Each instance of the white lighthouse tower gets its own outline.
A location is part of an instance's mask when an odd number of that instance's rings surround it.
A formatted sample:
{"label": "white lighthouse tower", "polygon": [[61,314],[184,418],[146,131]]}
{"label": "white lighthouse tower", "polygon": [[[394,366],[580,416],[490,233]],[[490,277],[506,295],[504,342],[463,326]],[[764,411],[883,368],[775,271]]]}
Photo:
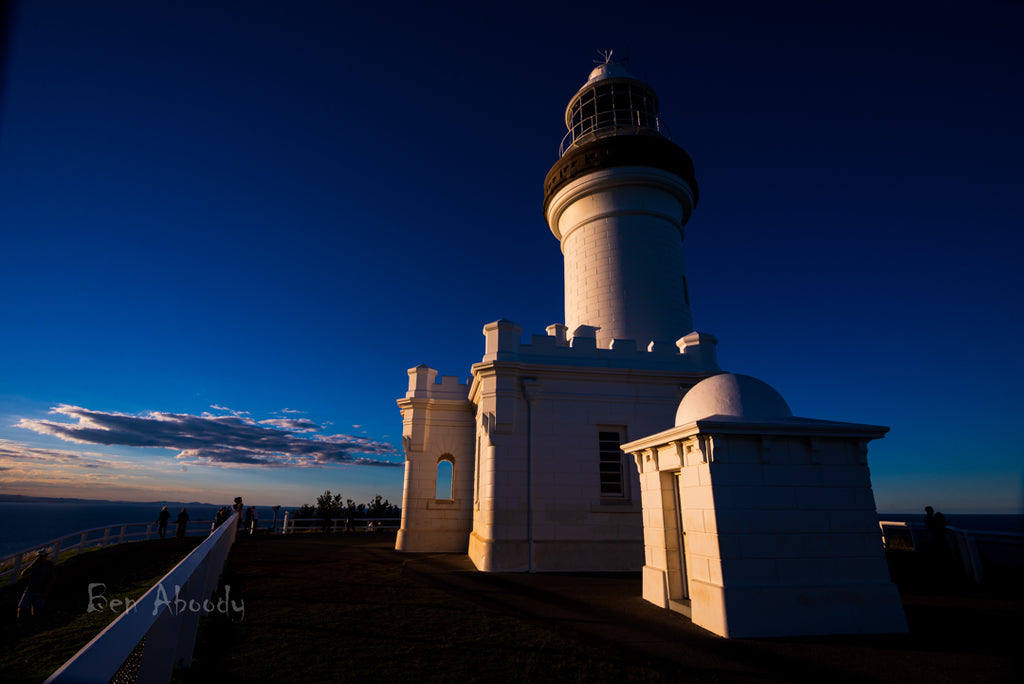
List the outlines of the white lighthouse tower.
{"label": "white lighthouse tower", "polygon": [[[565,320],[523,342],[521,327],[504,319],[484,325],[484,357],[472,367],[472,381],[465,385],[424,365],[410,370],[408,393],[398,402],[403,414],[406,473],[402,524],[396,547],[400,551],[465,551],[478,569],[488,571],[638,571],[644,563],[640,478],[632,460],[621,451],[621,444],[670,426],[680,399],[695,383],[718,372],[714,337],[693,331],[682,253],[682,231],[696,204],[697,190],[691,158],[663,134],[655,91],[606,58],[571,99],[566,111],[567,145],[545,180],[544,213],[565,254]],[[454,486],[440,489],[435,483],[449,480]]]}
{"label": "white lighthouse tower", "polygon": [[641,571],[643,598],[689,615],[695,623],[725,637],[905,631],[898,595],[887,574],[867,464],[867,443],[886,434],[886,427],[796,417],[776,390],[752,377],[722,373],[716,362],[715,337],[694,331],[683,259],[683,230],[698,201],[694,167],[687,153],[669,140],[658,117],[658,98],[649,86],[606,58],[571,99],[564,115],[569,130],[561,155],[545,178],[544,214],[565,255],[565,321],[523,341],[521,327],[504,319],[484,325],[484,353],[467,384],[422,365],[409,370],[408,392],[397,402],[402,411],[406,474],[401,527],[395,549],[410,552],[466,552],[477,569],[490,572]]}
{"label": "white lighthouse tower", "polygon": [[564,256],[565,320],[570,336],[581,324],[597,328],[596,345],[606,349],[614,339],[634,339],[643,349],[654,343],[672,344],[693,330],[683,253],[684,228],[696,204],[698,194],[692,161],[684,150],[668,140],[658,116],[658,99],[652,87],[630,75],[622,65],[610,61],[610,51],[605,62],[596,67],[566,107],[565,120],[568,129],[561,157],[545,178],[544,214],[553,233],[560,240]]}

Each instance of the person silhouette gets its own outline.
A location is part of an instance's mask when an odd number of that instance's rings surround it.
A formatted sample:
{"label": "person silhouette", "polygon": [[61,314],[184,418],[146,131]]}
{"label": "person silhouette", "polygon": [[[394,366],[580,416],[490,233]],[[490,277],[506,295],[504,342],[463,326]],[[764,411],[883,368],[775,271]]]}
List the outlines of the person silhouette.
{"label": "person silhouette", "polygon": [[163,506],[158,516],[157,521],[159,535],[161,539],[165,538],[168,523],[170,516],[167,506]]}
{"label": "person silhouette", "polygon": [[185,538],[187,525],[189,520],[189,516],[186,508],[183,508],[176,519],[176,538],[181,539]]}
{"label": "person silhouette", "polygon": [[46,597],[55,579],[55,564],[49,560],[48,551],[44,549],[39,551],[31,564],[21,572],[21,577],[28,575],[28,584],[19,602],[17,610],[17,621],[20,627],[23,623],[25,610],[34,622],[39,616],[44,606]]}
{"label": "person silhouette", "polygon": [[932,506],[925,506],[925,514],[924,523],[931,537],[934,546],[941,551],[946,548],[946,532],[947,522],[944,515],[940,512],[935,512]]}

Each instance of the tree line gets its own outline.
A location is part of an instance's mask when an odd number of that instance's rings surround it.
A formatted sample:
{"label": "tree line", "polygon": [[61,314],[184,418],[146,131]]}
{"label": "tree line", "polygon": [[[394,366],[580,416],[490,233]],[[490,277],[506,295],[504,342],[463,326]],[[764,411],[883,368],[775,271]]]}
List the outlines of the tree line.
{"label": "tree line", "polygon": [[370,502],[363,504],[357,504],[351,499],[343,499],[342,494],[332,494],[330,490],[326,490],[323,494],[319,495],[313,504],[304,504],[293,514],[295,518],[319,518],[326,522],[335,518],[397,518],[401,516],[401,511],[400,507],[393,505],[379,494]]}

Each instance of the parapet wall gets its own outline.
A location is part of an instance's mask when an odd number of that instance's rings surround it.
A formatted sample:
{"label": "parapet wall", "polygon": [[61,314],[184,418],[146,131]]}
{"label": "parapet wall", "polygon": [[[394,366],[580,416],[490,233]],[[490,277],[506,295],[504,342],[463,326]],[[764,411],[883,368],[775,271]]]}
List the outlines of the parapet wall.
{"label": "parapet wall", "polygon": [[409,384],[406,398],[445,400],[464,400],[468,399],[469,386],[468,382],[461,382],[457,376],[442,376],[439,383],[436,379],[439,371],[422,364],[408,370]]}
{"label": "parapet wall", "polygon": [[664,370],[684,372],[715,372],[721,370],[717,364],[716,351],[717,338],[707,333],[692,332],[676,341],[674,345],[651,343],[646,349],[639,348],[635,340],[614,339],[607,350],[596,346],[596,327],[580,325],[569,337],[566,326],[558,324],[547,327],[547,335],[532,335],[528,344],[521,342],[522,328],[511,321],[501,319],[484,326],[485,350],[483,362],[512,361],[535,364]]}

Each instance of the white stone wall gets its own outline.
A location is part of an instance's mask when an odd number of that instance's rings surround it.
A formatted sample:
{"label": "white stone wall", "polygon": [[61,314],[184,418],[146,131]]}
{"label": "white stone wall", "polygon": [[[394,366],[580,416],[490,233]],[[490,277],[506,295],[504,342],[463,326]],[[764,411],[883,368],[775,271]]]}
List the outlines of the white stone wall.
{"label": "white stone wall", "polygon": [[597,347],[607,348],[613,339],[633,339],[644,349],[651,341],[672,342],[693,330],[692,318],[684,287],[683,226],[693,206],[688,186],[671,173],[643,167],[620,167],[597,171],[567,185],[555,195],[548,209],[549,225],[561,241],[564,256],[565,318],[570,333],[580,325],[597,326]]}
{"label": "white stone wall", "polygon": [[866,460],[866,441],[884,433],[884,428],[872,435],[866,426],[832,423],[835,434],[828,436],[824,421],[790,420],[771,426],[750,427],[743,435],[738,422],[725,432],[695,426],[676,428],[629,445],[642,472],[646,551],[643,597],[660,606],[669,601],[671,548],[679,536],[658,521],[673,516],[679,501],[664,487],[665,474],[679,472],[688,588],[693,622],[719,635],[737,637],[906,631],[906,625],[896,587],[889,581]]}
{"label": "white stone wall", "polygon": [[[437,371],[425,366],[410,369],[409,389],[405,397],[398,402],[403,414],[403,445],[406,457],[401,526],[397,536],[396,550],[408,552],[465,552],[472,520],[472,503],[474,476],[473,408],[468,399],[468,385],[459,383],[458,378],[446,376],[436,383]],[[443,459],[453,463],[451,500],[436,498],[438,462]]]}
{"label": "white stone wall", "polygon": [[[603,498],[600,490],[598,433],[603,429],[621,430],[623,442],[670,424],[681,395],[692,385],[717,370],[717,366],[698,368],[693,345],[688,356],[676,349],[674,354],[641,352],[622,344],[615,350],[600,350],[577,336],[572,347],[560,345],[556,337],[534,336],[529,345],[520,344],[515,324],[499,321],[486,327],[489,354],[475,367],[470,399],[477,405],[477,431],[483,449],[469,554],[478,569],[493,571],[638,571],[643,563],[643,524],[640,511],[640,479],[630,459],[623,458],[627,495],[621,498]],[[713,342],[705,335],[704,350],[713,349]]]}

